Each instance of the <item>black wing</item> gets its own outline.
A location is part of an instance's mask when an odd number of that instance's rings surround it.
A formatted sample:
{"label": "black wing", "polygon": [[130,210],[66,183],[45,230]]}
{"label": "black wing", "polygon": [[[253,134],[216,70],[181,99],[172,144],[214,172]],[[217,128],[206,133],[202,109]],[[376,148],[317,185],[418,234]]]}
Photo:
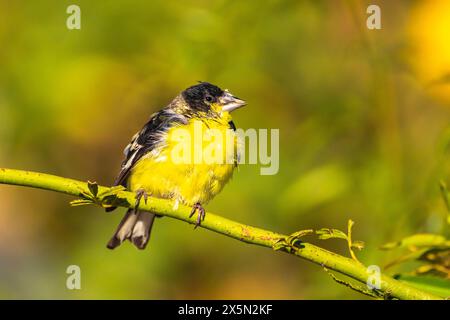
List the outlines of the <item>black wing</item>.
{"label": "black wing", "polygon": [[157,145],[163,141],[164,135],[170,127],[171,127],[175,124],[184,124],[188,122],[185,117],[176,113],[170,109],[164,109],[152,115],[150,119],[139,132],[134,135],[131,141],[124,150],[125,159],[122,163],[120,172],[113,185],[122,185],[126,187],[127,180],[130,170],[139,159],[146,154],[154,149]]}
{"label": "black wing", "polygon": [[[131,169],[136,163],[140,159],[146,154],[151,151],[164,140],[164,135],[168,130],[171,127],[176,124],[187,124],[187,119],[183,116],[174,112],[173,110],[166,108],[152,115],[149,120],[139,132],[134,135],[131,141],[124,150],[125,159],[123,160],[119,174],[114,183],[114,186],[121,185],[125,187],[127,186],[127,182]],[[106,209],[107,212],[114,210],[116,207],[111,207]]]}

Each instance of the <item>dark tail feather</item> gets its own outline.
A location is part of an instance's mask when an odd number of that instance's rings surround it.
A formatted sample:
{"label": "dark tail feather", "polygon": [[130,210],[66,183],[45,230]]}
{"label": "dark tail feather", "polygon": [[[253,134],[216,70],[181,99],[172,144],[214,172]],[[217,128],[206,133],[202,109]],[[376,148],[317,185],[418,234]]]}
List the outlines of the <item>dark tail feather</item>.
{"label": "dark tail feather", "polygon": [[113,249],[120,245],[123,241],[127,239],[131,241],[136,247],[140,249],[144,249],[149,241],[150,233],[153,223],[155,216],[155,214],[139,210],[135,213],[134,209],[128,209],[124,217],[121,221],[115,233],[107,245],[108,249]]}

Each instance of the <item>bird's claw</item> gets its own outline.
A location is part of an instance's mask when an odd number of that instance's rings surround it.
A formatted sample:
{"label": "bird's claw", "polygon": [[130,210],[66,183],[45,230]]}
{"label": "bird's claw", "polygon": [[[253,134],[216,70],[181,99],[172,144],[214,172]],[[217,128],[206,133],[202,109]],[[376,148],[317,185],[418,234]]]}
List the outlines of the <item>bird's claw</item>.
{"label": "bird's claw", "polygon": [[136,191],[136,198],[135,207],[134,211],[137,212],[138,210],[139,205],[142,198],[143,196],[145,204],[147,204],[149,194],[143,189],[141,188]]}
{"label": "bird's claw", "polygon": [[193,207],[189,216],[190,219],[194,214],[197,210],[198,212],[196,223],[194,229],[201,225],[201,220],[202,222],[205,218],[206,214],[205,210],[201,205],[200,203],[196,203]]}

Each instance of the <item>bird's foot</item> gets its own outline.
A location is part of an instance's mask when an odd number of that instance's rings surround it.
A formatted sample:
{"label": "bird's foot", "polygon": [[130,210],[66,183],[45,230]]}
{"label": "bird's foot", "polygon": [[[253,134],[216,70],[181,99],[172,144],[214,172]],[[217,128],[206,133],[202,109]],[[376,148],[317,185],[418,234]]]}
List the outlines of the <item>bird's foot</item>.
{"label": "bird's foot", "polygon": [[206,213],[204,208],[202,207],[200,203],[196,203],[193,207],[189,217],[190,218],[193,216],[196,211],[198,211],[198,213],[196,223],[194,229],[198,227],[205,218]]}
{"label": "bird's foot", "polygon": [[136,199],[134,212],[137,213],[140,202],[143,196],[145,204],[147,204],[147,202],[149,194],[142,188],[141,188],[136,191]]}

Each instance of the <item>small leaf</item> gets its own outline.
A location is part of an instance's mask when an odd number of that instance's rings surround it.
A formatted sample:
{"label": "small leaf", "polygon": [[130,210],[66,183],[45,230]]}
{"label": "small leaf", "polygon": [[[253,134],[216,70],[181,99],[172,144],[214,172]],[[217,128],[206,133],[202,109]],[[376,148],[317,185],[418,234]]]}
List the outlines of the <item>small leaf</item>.
{"label": "small leaf", "polygon": [[325,240],[333,238],[338,238],[347,240],[347,235],[343,232],[337,229],[322,228],[322,229],[316,231],[316,235],[317,234],[319,239]]}
{"label": "small leaf", "polygon": [[365,246],[364,242],[362,241],[353,241],[351,247],[358,250],[362,250]]}
{"label": "small leaf", "polygon": [[74,200],[70,202],[71,207],[72,206],[76,206],[89,205],[95,203],[91,200],[83,199],[76,199],[78,200]]}
{"label": "small leaf", "polygon": [[80,190],[80,194],[79,196],[85,199],[95,200],[94,199],[94,197],[92,196],[93,195],[85,191],[81,188],[77,188]]}
{"label": "small leaf", "polygon": [[104,207],[119,206],[128,206],[129,204],[128,202],[125,198],[121,198],[116,195],[109,195],[104,197],[101,205]]}
{"label": "small leaf", "polygon": [[297,238],[302,237],[313,233],[315,232],[311,229],[307,229],[305,230],[301,230],[294,233],[289,236],[290,237]]}
{"label": "small leaf", "polygon": [[338,278],[331,272],[326,268],[324,267],[325,272],[327,272],[332,278],[332,279],[338,283],[350,288],[350,289],[375,298],[379,298],[383,295],[375,289],[375,290],[366,289],[364,286],[356,285],[346,281]]}
{"label": "small leaf", "polygon": [[282,249],[286,247],[287,245],[284,238],[281,238],[277,240],[272,247],[273,249],[273,250],[277,251]]}
{"label": "small leaf", "polygon": [[111,195],[119,195],[119,193],[127,189],[121,185],[117,186],[114,186],[108,189],[107,190],[100,193],[99,196],[100,197]]}
{"label": "small leaf", "polygon": [[294,233],[289,236],[288,237],[286,241],[288,244],[293,246],[294,245],[298,242],[299,242],[301,237],[314,233],[314,230],[310,229],[306,229],[308,230],[301,230]]}
{"label": "small leaf", "polygon": [[88,184],[88,188],[93,196],[96,197],[97,197],[98,191],[98,184],[96,182],[92,182],[88,181],[87,184]]}

